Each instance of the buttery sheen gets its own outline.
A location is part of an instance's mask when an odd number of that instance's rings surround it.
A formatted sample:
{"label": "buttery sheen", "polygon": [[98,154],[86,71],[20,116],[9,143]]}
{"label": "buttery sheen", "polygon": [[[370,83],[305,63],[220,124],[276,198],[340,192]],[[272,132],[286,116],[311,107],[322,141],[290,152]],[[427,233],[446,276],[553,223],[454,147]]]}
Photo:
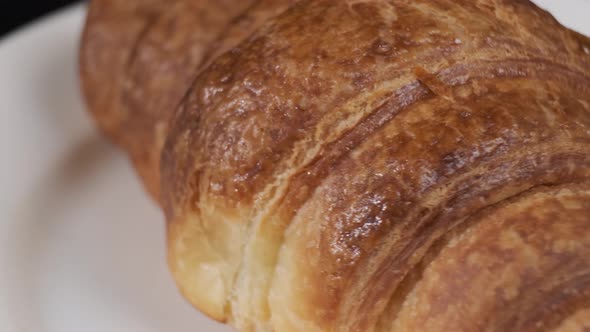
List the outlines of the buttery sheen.
{"label": "buttery sheen", "polygon": [[92,0],[81,50],[81,80],[90,110],[104,133],[127,150],[147,188],[167,213],[169,265],[184,296],[203,312],[244,332],[288,332],[537,331],[576,332],[590,330],[590,39],[561,26],[553,17],[526,0],[226,0]]}

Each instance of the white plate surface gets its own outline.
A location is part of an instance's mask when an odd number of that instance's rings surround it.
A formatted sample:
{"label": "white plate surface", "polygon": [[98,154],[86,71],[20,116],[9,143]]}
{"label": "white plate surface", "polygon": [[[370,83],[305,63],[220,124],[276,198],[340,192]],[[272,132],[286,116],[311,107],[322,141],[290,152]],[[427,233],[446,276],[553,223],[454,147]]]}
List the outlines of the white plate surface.
{"label": "white plate surface", "polygon": [[[221,332],[230,330],[212,322],[192,309],[177,293],[165,266],[163,216],[144,193],[124,156],[98,136],[84,110],[79,96],[76,69],[78,40],[85,9],[79,5],[48,17],[0,41],[0,332],[156,332]],[[550,10],[562,23],[590,36],[590,0],[537,0],[540,5]]]}

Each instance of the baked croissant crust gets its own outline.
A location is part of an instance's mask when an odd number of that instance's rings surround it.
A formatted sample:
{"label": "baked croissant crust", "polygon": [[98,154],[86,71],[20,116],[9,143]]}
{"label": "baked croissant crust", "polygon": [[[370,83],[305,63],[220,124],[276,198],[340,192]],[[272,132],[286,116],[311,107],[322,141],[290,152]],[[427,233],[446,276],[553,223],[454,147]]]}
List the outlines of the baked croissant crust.
{"label": "baked croissant crust", "polygon": [[242,331],[377,332],[422,331],[585,331],[590,329],[590,39],[561,26],[551,15],[526,0],[358,0],[160,1],[93,0],[81,50],[82,84],[90,109],[103,131],[128,152],[151,193],[158,199],[167,216],[169,264],[183,295],[201,311]]}

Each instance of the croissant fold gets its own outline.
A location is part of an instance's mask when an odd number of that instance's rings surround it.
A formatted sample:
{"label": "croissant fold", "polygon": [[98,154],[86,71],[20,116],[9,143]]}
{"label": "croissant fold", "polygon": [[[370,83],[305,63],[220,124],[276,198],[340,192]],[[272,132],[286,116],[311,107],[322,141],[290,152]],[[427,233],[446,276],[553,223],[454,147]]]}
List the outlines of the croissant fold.
{"label": "croissant fold", "polygon": [[181,291],[189,301],[206,314],[245,332],[554,331],[590,331],[590,39],[561,26],[551,15],[526,0],[217,0],[92,0],[80,52],[82,87],[90,110],[102,131],[128,153],[148,190],[164,209],[167,217],[169,265]]}

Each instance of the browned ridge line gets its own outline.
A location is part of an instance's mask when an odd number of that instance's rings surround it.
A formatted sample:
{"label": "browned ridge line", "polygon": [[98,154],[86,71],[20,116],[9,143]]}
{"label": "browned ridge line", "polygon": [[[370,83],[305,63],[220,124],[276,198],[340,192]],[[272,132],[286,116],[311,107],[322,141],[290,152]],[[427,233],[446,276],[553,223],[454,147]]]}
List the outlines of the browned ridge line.
{"label": "browned ridge line", "polygon": [[[417,80],[406,85],[394,92],[388,101],[369,114],[335,141],[327,145],[310,164],[305,166],[295,174],[294,179],[290,181],[286,195],[288,201],[291,193],[304,184],[308,185],[313,184],[308,192],[307,198],[309,198],[314,189],[323,183],[317,179],[325,179],[326,174],[330,167],[334,167],[346,156],[378,130],[391,121],[401,112],[418,102],[438,96],[423,80]],[[467,84],[469,80],[482,79],[488,79],[496,77],[511,78],[518,78],[525,77],[546,80],[563,81],[561,80],[574,81],[581,78],[588,84],[576,84],[575,87],[583,91],[590,91],[590,79],[581,73],[569,70],[565,67],[548,61],[544,62],[541,68],[534,66],[541,61],[513,60],[507,61],[483,61],[479,63],[465,65],[461,64],[443,70],[432,76],[451,87],[456,87]],[[499,73],[497,68],[500,63],[507,63],[518,66]],[[478,73],[478,77],[473,75],[463,80],[468,69]],[[303,205],[307,199],[297,202],[293,210]],[[555,70],[560,73],[560,77],[553,74]]]}
{"label": "browned ridge line", "polygon": [[204,55],[201,64],[202,65],[208,64],[216,59],[213,58],[213,56],[218,50],[219,45],[218,44],[220,40],[223,40],[223,37],[232,29],[232,25],[241,20],[248,15],[249,10],[250,11],[262,2],[262,0],[257,0],[252,3],[245,9],[243,13],[232,19],[219,35],[221,38],[217,40],[217,41],[213,43],[213,47],[209,48]]}
{"label": "browned ridge line", "polygon": [[[568,70],[561,70],[557,71],[562,75],[557,76],[555,75],[549,75],[548,67],[551,67],[552,63],[551,62],[543,63],[543,67],[534,66],[540,62],[535,60],[532,64],[530,61],[522,61],[516,62],[512,59],[510,63],[518,63],[518,67],[516,69],[510,68],[515,70],[506,70],[501,73],[505,78],[532,77],[540,79],[553,80],[558,82],[564,79],[568,81],[574,77],[578,76],[578,73]],[[483,73],[482,77],[497,77],[497,75],[492,75],[493,72],[486,70],[498,66],[491,65],[495,62],[489,62],[483,66],[479,66],[483,69],[477,73]],[[447,74],[444,79],[453,82],[453,76],[451,76],[452,70],[447,70],[445,74]],[[575,87],[585,91],[588,89],[583,85],[576,85]],[[455,86],[466,83],[468,81],[458,81],[454,81]],[[344,149],[345,153],[350,152],[353,148]],[[556,66],[559,68],[564,69],[562,66]],[[469,79],[473,79],[477,77],[472,77]],[[586,80],[585,76],[582,77]]]}
{"label": "browned ridge line", "polygon": [[[448,191],[456,193],[444,201],[433,211],[426,211],[424,216],[419,205],[408,213],[404,220],[398,228],[395,227],[388,232],[400,231],[400,226],[403,230],[405,240],[397,245],[396,255],[388,255],[385,262],[376,270],[374,279],[381,280],[388,280],[389,285],[398,285],[413,267],[420,262],[426,252],[436,240],[470,216],[483,210],[498,202],[491,202],[477,203],[478,197],[485,197],[509,183],[513,185],[520,183],[525,186],[527,180],[535,178],[537,184],[529,185],[505,197],[500,197],[500,202],[517,196],[538,186],[553,186],[570,183],[574,183],[587,180],[587,174],[581,176],[574,174],[557,179],[551,177],[547,170],[535,169],[535,174],[512,174],[511,179],[494,179],[504,173],[505,165],[496,163],[492,160],[492,167],[464,179],[453,189]],[[514,166],[518,170],[529,170],[542,163],[544,157],[551,161],[553,174],[567,174],[570,161],[581,167],[590,165],[590,156],[581,152],[561,153],[550,156],[543,156],[536,153],[531,160],[527,160]],[[376,306],[370,300],[374,298],[373,293],[378,291],[373,283],[366,284],[361,291],[369,293],[360,303],[360,308],[368,308]],[[476,177],[483,183],[492,183],[488,188],[474,190],[470,185]],[[397,287],[392,287],[388,296],[390,300],[394,295]],[[378,316],[382,315],[386,308],[384,305]],[[503,159],[510,163],[510,155]],[[416,222],[407,224],[409,219]],[[462,207],[458,202],[466,202]],[[476,211],[465,215],[466,211]],[[389,247],[384,242],[381,246]],[[445,186],[443,182],[438,187]],[[587,146],[583,151],[588,150]],[[385,236],[384,241],[389,237]]]}
{"label": "browned ridge line", "polygon": [[[580,184],[578,181],[566,181],[559,184],[542,184],[531,187],[501,201],[494,203],[475,211],[458,222],[444,234],[433,242],[419,261],[409,270],[391,296],[386,308],[396,305],[393,309],[387,312],[393,316],[385,316],[385,309],[380,318],[378,324],[386,324],[387,328],[376,329],[380,332],[390,331],[397,320],[402,306],[407,300],[410,293],[422,280],[423,274],[440,255],[445,248],[456,239],[460,238],[470,230],[483,222],[482,216],[500,209],[508,204],[541,192],[545,192],[570,185]],[[574,293],[562,300],[574,303],[557,320],[554,316],[551,321],[551,327],[555,327],[568,317],[566,312],[570,314],[584,307],[583,299],[590,300],[590,283],[574,283],[582,290],[588,289],[586,293]],[[515,307],[522,308],[522,303],[545,303],[538,299],[534,301],[516,298],[510,306],[505,308],[505,313],[518,312]],[[529,324],[536,324],[544,317],[534,317],[534,308],[530,308],[531,313],[529,321],[521,322],[523,326]],[[512,321],[502,322],[498,331],[508,331],[515,326],[516,322]],[[555,292],[572,283],[564,282],[552,288]],[[483,325],[489,326],[498,325],[494,320]],[[557,297],[561,294],[547,294],[547,298],[551,296]],[[572,279],[589,278],[585,273],[581,278],[576,277]],[[530,288],[541,288],[540,284]],[[589,185],[589,182],[585,182],[581,185]],[[393,317],[392,321],[384,319]],[[547,322],[544,326],[549,326]],[[539,311],[538,315],[543,314]]]}
{"label": "browned ridge line", "polygon": [[[337,166],[344,158],[373,134],[396,117],[400,113],[418,102],[437,97],[436,93],[420,79],[406,85],[393,93],[389,100],[369,114],[335,141],[327,145],[310,164],[304,167],[289,181],[286,191],[279,204],[290,206],[290,219],[294,217],[294,212],[308,200],[317,187],[321,185],[326,178],[327,172],[332,168]],[[451,87],[456,87],[464,85],[473,80],[499,77],[506,78],[532,78],[542,80],[565,81],[569,82],[580,79],[590,84],[590,79],[583,74],[569,69],[564,66],[548,61],[510,59],[498,61],[483,61],[469,65],[461,64],[442,70],[438,73],[433,75],[436,80]],[[305,185],[308,189],[305,195],[293,195],[296,190]],[[465,79],[465,71],[468,69],[474,70],[478,75],[473,75]],[[589,90],[586,85],[576,83],[575,88],[585,91]],[[505,71],[497,72],[498,64],[504,64]],[[559,74],[555,76],[555,69]]]}
{"label": "browned ridge line", "polygon": [[141,30],[130,49],[129,55],[126,60],[126,63],[124,73],[124,80],[128,75],[133,63],[137,57],[139,52],[139,48],[142,43],[148,35],[151,30],[156,24],[167,12],[167,10],[171,10],[171,7],[169,7],[164,10],[154,13],[146,14],[146,19],[144,24]]}

